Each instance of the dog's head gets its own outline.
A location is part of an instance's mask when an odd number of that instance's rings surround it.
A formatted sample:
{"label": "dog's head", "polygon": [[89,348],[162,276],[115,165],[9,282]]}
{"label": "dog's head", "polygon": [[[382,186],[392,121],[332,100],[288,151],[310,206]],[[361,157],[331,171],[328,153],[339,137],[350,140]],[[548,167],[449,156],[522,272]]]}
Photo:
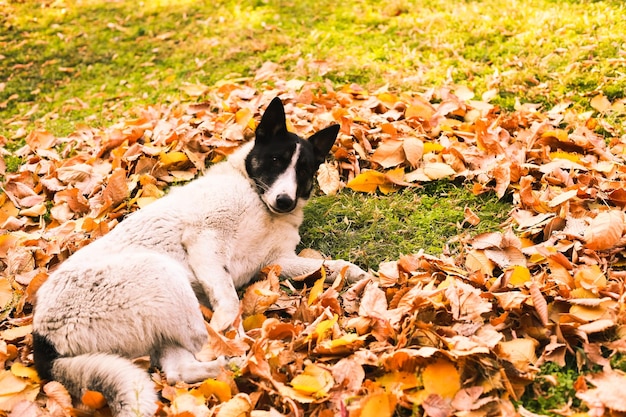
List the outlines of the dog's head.
{"label": "dog's head", "polygon": [[339,125],[333,125],[314,134],[306,140],[287,130],[284,108],[279,98],[274,98],[267,108],[255,132],[256,136],[254,146],[246,158],[245,163],[247,173],[255,183],[262,200],[272,213],[289,213],[297,207],[298,201],[308,199],[313,187],[313,179],[317,170],[334,144],[339,130]]}

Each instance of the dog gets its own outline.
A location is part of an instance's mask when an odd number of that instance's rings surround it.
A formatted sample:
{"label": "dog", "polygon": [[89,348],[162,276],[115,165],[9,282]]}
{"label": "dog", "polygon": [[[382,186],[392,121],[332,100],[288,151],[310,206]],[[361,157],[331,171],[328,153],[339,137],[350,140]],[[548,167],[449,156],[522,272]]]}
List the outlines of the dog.
{"label": "dog", "polygon": [[59,380],[74,397],[81,398],[87,389],[102,393],[116,417],[153,416],[157,409],[157,395],[148,373],[132,363],[133,358],[149,355],[153,366],[160,367],[170,384],[180,381],[195,383],[216,376],[229,360],[222,357],[210,362],[198,361],[195,356],[209,338],[199,304],[210,306],[214,312],[209,324],[218,331],[231,328],[239,315],[238,289],[249,283],[264,266],[278,264],[286,278],[314,272],[324,266],[328,271],[327,279],[331,281],[341,272],[351,283],[369,276],[364,270],[343,260],[325,261],[298,257],[295,252],[300,239],[299,228],[303,219],[303,208],[312,191],[315,173],[333,146],[339,130],[339,125],[333,125],[317,132],[306,140],[287,130],[283,104],[277,96],[268,106],[255,131],[255,140],[244,145],[225,160],[210,167],[203,176],[171,191],[164,197],[130,215],[109,233],[78,251],[56,269],[38,290],[33,319],[33,349],[35,368],[43,380]]}

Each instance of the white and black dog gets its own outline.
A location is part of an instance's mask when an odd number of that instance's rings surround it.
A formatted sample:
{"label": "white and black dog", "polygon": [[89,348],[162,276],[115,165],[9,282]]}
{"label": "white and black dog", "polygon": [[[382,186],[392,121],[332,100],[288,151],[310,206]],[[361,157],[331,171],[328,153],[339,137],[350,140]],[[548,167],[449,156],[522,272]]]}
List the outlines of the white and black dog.
{"label": "white and black dog", "polygon": [[268,106],[256,130],[256,139],[231,155],[226,161],[213,166],[201,177],[171,192],[161,199],[129,216],[107,235],[78,251],[56,269],[38,291],[34,315],[33,345],[35,366],[42,380],[59,380],[74,396],[81,397],[86,390],[100,391],[117,417],[149,417],[157,410],[157,396],[149,375],[131,362],[132,358],[150,354],[153,365],[160,367],[170,383],[181,381],[192,383],[216,376],[227,362],[225,358],[203,363],[194,358],[208,338],[199,303],[210,305],[215,312],[210,323],[217,331],[229,328],[239,315],[239,302],[236,290],[250,282],[263,266],[280,264],[284,277],[290,277],[313,272],[325,264],[331,279],[344,269],[348,281],[355,281],[369,275],[358,267],[341,260],[328,261],[300,258],[295,254],[305,201],[310,197],[315,173],[335,142],[339,125],[327,127],[305,140],[287,130],[283,103],[276,97]]}

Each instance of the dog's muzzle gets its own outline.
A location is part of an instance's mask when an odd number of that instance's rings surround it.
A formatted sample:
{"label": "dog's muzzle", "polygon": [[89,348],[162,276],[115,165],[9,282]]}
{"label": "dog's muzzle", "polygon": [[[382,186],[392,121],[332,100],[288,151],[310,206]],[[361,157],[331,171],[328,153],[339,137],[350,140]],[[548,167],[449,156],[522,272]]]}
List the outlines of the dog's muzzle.
{"label": "dog's muzzle", "polygon": [[270,209],[277,213],[286,213],[290,212],[295,209],[296,205],[296,201],[292,197],[287,194],[279,194],[275,199],[275,201],[270,203]]}

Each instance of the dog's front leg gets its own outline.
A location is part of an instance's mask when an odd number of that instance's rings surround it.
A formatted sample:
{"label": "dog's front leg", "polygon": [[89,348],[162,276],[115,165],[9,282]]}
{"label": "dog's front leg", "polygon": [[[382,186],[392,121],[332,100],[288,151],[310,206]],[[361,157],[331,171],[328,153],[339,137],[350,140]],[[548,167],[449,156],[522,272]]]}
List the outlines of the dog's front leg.
{"label": "dog's front leg", "polygon": [[239,315],[239,301],[232,277],[225,262],[226,258],[214,242],[218,241],[214,233],[207,231],[191,232],[183,235],[183,244],[187,253],[187,261],[195,277],[196,282],[201,288],[209,302],[214,313],[210,323],[215,330],[221,331],[231,327]]}
{"label": "dog's front leg", "polygon": [[279,259],[274,262],[281,266],[283,276],[290,278],[312,273],[324,266],[328,272],[326,282],[333,282],[339,273],[344,272],[344,275],[348,282],[352,283],[373,276],[352,263],[342,260],[327,260],[298,257],[295,253],[291,256],[286,256]]}

